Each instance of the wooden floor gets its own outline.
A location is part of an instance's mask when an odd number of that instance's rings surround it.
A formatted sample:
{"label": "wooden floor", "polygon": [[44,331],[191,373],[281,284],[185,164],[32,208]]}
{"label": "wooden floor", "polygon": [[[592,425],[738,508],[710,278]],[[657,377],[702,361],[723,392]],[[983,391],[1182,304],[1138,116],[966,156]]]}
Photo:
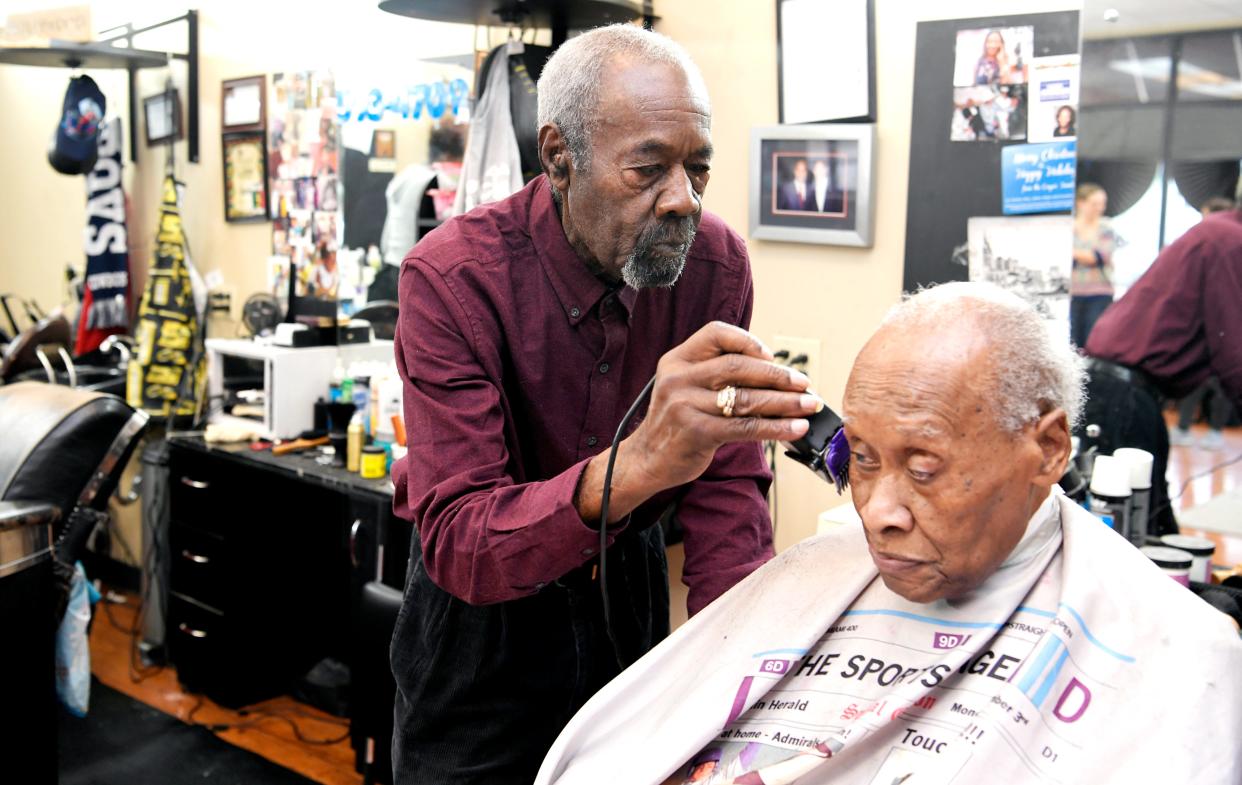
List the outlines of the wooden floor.
{"label": "wooden floor", "polygon": [[[110,605],[116,626],[101,613],[96,617],[91,636],[92,669],[101,682],[153,707],[188,721],[192,710],[195,723],[221,723],[239,727],[217,732],[219,737],[325,785],[360,785],[362,777],[354,771],[352,750],[347,739],[326,746],[299,742],[288,722],[295,722],[305,738],[322,741],[342,736],[348,730],[341,720],[285,697],[257,705],[246,716],[218,706],[209,700],[182,692],[171,667],[136,681],[130,665],[131,636],[122,630],[133,624],[135,597],[129,596],[127,605]],[[1242,454],[1242,428],[1225,431],[1225,450],[1209,451],[1194,447],[1172,447],[1168,474],[1171,494],[1175,494],[1190,479],[1185,492],[1173,500],[1175,510],[1187,509],[1242,485],[1242,461],[1212,471],[1212,467]],[[1217,543],[1215,562],[1219,565],[1236,565],[1242,571],[1242,537],[1186,529],[1182,531],[1205,536]],[[1207,432],[1204,425],[1191,430],[1199,439]],[[677,588],[681,588],[678,574],[673,576]],[[272,713],[288,720],[272,718]]]}
{"label": "wooden floor", "polygon": [[103,612],[97,612],[91,631],[92,671],[101,682],[139,701],[186,721],[205,724],[226,724],[234,727],[216,732],[220,739],[257,754],[323,785],[361,785],[363,778],[354,771],[354,754],[347,737],[330,745],[299,742],[290,723],[294,723],[304,738],[314,742],[337,739],[347,735],[349,725],[344,721],[289,698],[278,698],[253,705],[244,715],[217,705],[209,699],[181,691],[173,668],[165,668],[142,679],[131,667],[131,635],[136,597],[126,594],[127,605],[108,604],[114,623]]}

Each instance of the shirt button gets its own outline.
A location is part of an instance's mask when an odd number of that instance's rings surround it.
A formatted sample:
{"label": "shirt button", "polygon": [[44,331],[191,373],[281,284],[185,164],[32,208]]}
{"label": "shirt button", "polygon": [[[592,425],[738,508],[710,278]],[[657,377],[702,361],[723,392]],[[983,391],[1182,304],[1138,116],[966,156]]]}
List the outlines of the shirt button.
{"label": "shirt button", "polygon": [[595,548],[586,548],[581,551],[582,555],[589,556],[593,555],[595,552]]}
{"label": "shirt button", "polygon": [[590,447],[594,447],[598,443],[598,439],[594,436],[590,436],[587,440],[587,445]]}
{"label": "shirt button", "polygon": [[570,314],[571,318],[578,318],[581,312],[578,307],[572,307],[570,310]]}
{"label": "shirt button", "polygon": [[609,370],[611,366],[607,363],[602,363],[599,367],[599,372],[602,374],[606,374]]}

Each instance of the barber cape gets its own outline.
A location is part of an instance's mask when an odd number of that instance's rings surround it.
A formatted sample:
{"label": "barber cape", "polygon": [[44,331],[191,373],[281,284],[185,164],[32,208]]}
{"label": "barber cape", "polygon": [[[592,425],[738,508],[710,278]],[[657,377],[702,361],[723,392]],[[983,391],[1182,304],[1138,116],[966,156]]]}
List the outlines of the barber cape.
{"label": "barber cape", "polygon": [[717,600],[599,692],[572,720],[552,747],[535,781],[541,785],[703,783],[934,785],[945,783],[1242,782],[1242,644],[1228,619],[1169,578],[1112,530],[1054,489],[1003,566],[969,597],[923,604],[908,602],[885,587],[870,558],[861,526],[846,526],[784,552]]}

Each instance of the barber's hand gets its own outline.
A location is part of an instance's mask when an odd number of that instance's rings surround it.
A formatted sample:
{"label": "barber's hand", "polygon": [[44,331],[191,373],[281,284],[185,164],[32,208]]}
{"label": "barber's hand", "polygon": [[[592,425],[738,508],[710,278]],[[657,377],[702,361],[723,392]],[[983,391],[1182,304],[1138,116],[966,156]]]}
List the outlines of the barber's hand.
{"label": "barber's hand", "polygon": [[[646,417],[629,439],[641,447],[644,470],[660,484],[671,487],[694,480],[706,470],[720,446],[734,441],[793,440],[805,434],[808,426],[805,418],[822,408],[822,400],[807,391],[810,380],[797,370],[775,364],[772,355],[755,336],[733,325],[713,321],[661,358]],[[731,386],[737,390],[729,417],[719,404],[719,392]]]}
{"label": "barber's hand", "polygon": [[[646,416],[638,429],[619,444],[609,514],[612,523],[659,491],[695,480],[707,469],[720,446],[731,442],[797,439],[808,431],[807,417],[823,407],[822,400],[808,392],[809,378],[796,370],[775,364],[773,356],[759,340],[743,329],[721,322],[712,322],[661,358]],[[580,484],[578,508],[585,521],[599,516],[597,492],[602,491],[606,452],[590,463]],[[728,416],[719,404],[721,391],[731,386],[737,390]]]}

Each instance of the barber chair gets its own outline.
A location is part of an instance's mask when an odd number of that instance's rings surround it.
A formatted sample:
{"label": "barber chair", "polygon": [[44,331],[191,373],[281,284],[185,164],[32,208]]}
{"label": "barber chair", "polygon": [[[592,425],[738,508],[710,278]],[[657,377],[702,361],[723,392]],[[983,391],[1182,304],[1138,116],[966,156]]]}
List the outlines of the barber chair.
{"label": "barber chair", "polygon": [[396,323],[398,316],[398,304],[393,301],[382,300],[368,302],[363,308],[353,314],[351,318],[370,321],[374,339],[390,340],[394,339]]}
{"label": "barber chair", "polygon": [[56,782],[56,701],[54,681],[54,646],[58,601],[53,570],[54,560],[71,564],[79,556],[95,524],[103,518],[108,499],[145,428],[148,417],[114,396],[34,382],[22,382],[0,386],[0,624],[4,641],[0,648],[0,694],[4,695],[4,711],[0,712],[0,760],[5,776],[22,771],[21,783]]}
{"label": "barber chair", "polygon": [[370,581],[363,586],[357,611],[355,636],[356,646],[352,668],[353,703],[351,721],[351,739],[355,752],[355,769],[364,774],[364,785],[392,785],[391,755],[395,686],[389,659],[389,650],[397,616],[402,602],[402,592],[378,581]]}
{"label": "barber chair", "polygon": [[20,331],[5,348],[0,360],[0,382],[12,382],[21,373],[42,368],[46,373],[53,373],[49,354],[54,353],[60,354],[64,363],[70,363],[67,349],[72,343],[71,327],[67,319],[59,311],[39,319],[28,327]]}

